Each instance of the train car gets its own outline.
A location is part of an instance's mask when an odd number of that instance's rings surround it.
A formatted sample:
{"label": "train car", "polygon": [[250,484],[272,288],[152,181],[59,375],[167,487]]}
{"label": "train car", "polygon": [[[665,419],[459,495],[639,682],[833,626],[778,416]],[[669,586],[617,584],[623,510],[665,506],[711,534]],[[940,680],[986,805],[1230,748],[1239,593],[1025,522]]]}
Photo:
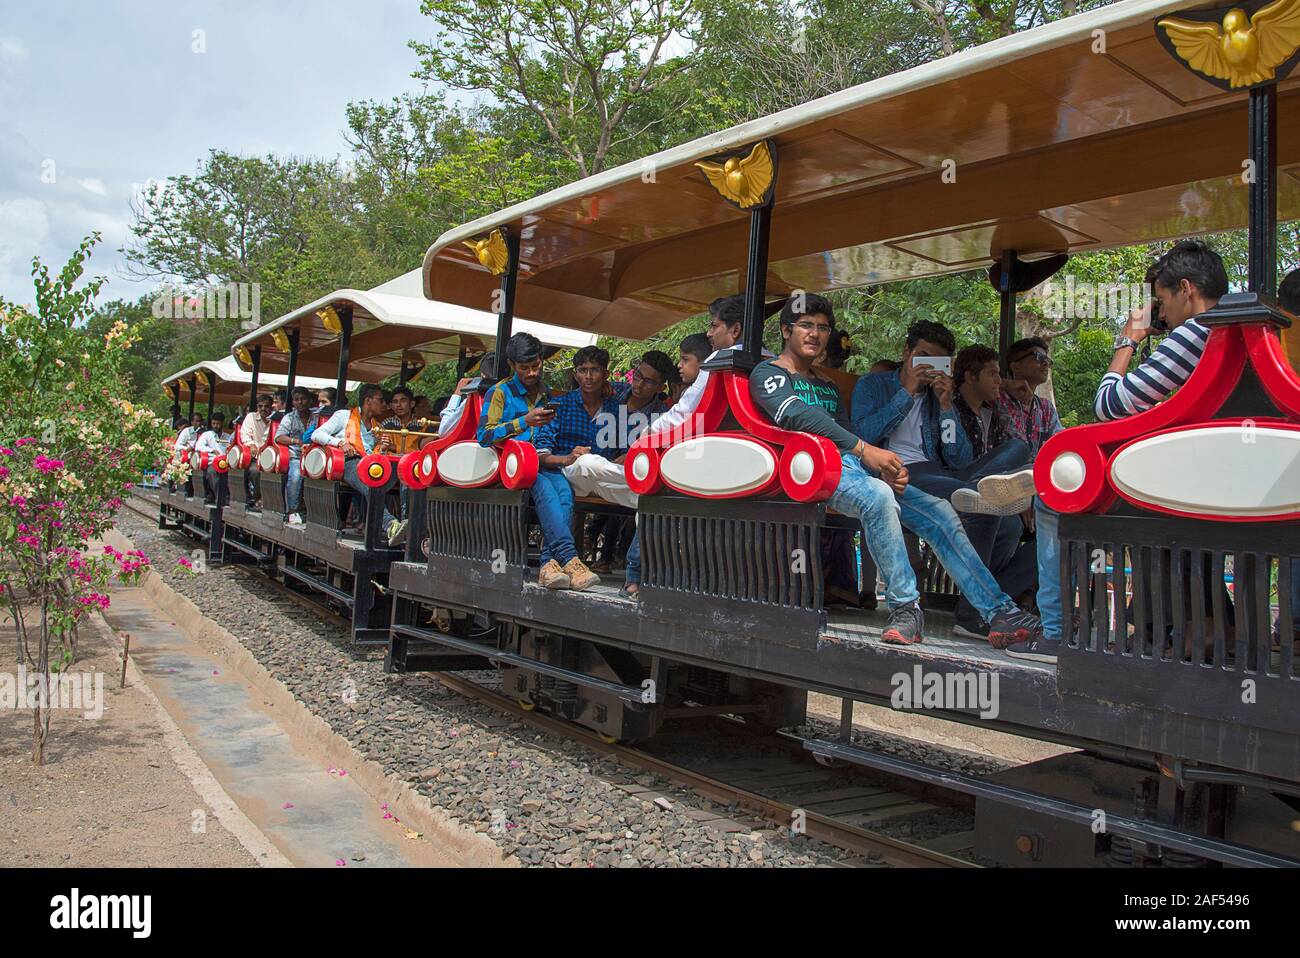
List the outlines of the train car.
{"label": "train car", "polygon": [[[224,357],[188,367],[165,378],[160,385],[172,399],[172,421],[180,417],[183,401],[187,403],[186,422],[193,420],[197,404],[207,404],[205,424],[210,421],[217,406],[254,408],[259,384],[257,377],[242,368],[233,357]],[[189,455],[192,472],[191,482],[179,485],[166,483],[159,489],[160,503],[159,528],[179,528],[206,545],[208,562],[220,563],[225,556],[223,519],[229,512],[230,503],[216,500],[208,503],[203,496],[202,473],[208,464],[201,455],[191,451]],[[281,374],[269,374],[261,378],[260,385],[271,390],[293,386],[288,377]],[[333,381],[312,378],[299,380],[299,384],[315,389],[334,385]],[[242,493],[238,501],[242,507]]]}
{"label": "train car", "polygon": [[[606,584],[585,592],[541,589],[530,534],[536,457],[521,445],[446,448],[411,489],[423,497],[426,534],[392,569],[391,670],[500,668],[506,689],[520,699],[624,741],[651,737],[665,718],[728,713],[765,728],[801,722],[808,689],[844,699],[842,736],[805,742],[820,761],[848,761],[976,795],[981,853],[1011,865],[1300,865],[1300,694],[1292,638],[1291,566],[1300,556],[1300,380],[1286,354],[1294,318],[1277,307],[1276,221],[1300,215],[1300,89],[1287,73],[1300,55],[1293,29],[1300,1],[1271,5],[1247,64],[1189,52],[1185,37],[1221,24],[1231,11],[1171,0],[1125,0],[783,111],[590,177],[451,230],[434,241],[423,263],[426,297],[477,307],[499,295],[498,350],[514,329],[512,311],[578,330],[640,340],[737,291],[746,295],[743,347],[717,356],[691,431],[633,448],[625,467],[635,492],[645,573],[636,599]],[[1044,447],[1034,467],[1038,496],[1058,510],[1067,631],[1057,664],[1022,660],[953,634],[947,614],[931,610],[921,645],[882,644],[883,611],[827,612],[818,545],[821,530],[845,523],[826,506],[841,466],[818,437],[776,428],[749,398],[771,299],[985,268],[1001,294],[1003,354],[1014,335],[1016,295],[1041,282],[1071,254],[1250,226],[1249,285],[1200,318],[1213,332],[1202,363],[1174,398],[1124,420],[1064,430]],[[930,714],[1070,746],[1078,751],[977,780],[853,745],[851,702],[895,703],[900,681],[943,690],[996,688],[996,710],[941,694]],[[1185,613],[1186,578],[1239,609],[1231,649],[1219,625],[1202,655],[1203,616]]]}
{"label": "train car", "polygon": [[[301,449],[302,489],[301,524],[287,521],[285,489],[289,464],[288,447],[272,442],[231,462],[230,475],[231,501],[223,520],[224,555],[254,562],[275,575],[304,587],[315,597],[351,616],[353,640],[359,644],[386,644],[392,615],[386,597],[389,564],[404,554],[404,545],[390,545],[380,522],[386,504],[397,513],[399,456],[370,455],[361,462],[361,476],[367,487],[365,525],[360,534],[344,528],[348,499],[355,494],[342,480],[342,451],[312,444]],[[396,377],[399,383],[414,385],[429,364],[483,353],[492,345],[497,317],[475,309],[433,302],[420,295],[420,269],[369,290],[341,289],[264,325],[233,343],[233,360],[250,371],[249,403],[267,375],[286,380],[290,390],[308,375],[335,387],[341,399],[358,383],[380,383]],[[524,322],[553,348],[581,347],[595,340],[585,332]],[[420,442],[434,442],[437,434],[416,432],[395,438],[404,452],[414,453]]]}

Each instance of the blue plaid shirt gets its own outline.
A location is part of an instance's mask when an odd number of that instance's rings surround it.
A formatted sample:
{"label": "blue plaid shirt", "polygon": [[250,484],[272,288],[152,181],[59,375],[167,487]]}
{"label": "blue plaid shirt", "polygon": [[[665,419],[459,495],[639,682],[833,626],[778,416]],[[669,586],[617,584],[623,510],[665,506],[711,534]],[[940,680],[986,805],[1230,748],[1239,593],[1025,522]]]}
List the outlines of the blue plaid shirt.
{"label": "blue plaid shirt", "polygon": [[617,445],[620,438],[619,415],[620,402],[617,393],[606,398],[594,418],[588,415],[580,390],[575,389],[554,400],[558,404],[557,415],[547,424],[539,428],[535,444],[539,450],[548,449],[553,456],[568,456],[576,447],[583,446],[608,459],[616,459],[624,450]]}

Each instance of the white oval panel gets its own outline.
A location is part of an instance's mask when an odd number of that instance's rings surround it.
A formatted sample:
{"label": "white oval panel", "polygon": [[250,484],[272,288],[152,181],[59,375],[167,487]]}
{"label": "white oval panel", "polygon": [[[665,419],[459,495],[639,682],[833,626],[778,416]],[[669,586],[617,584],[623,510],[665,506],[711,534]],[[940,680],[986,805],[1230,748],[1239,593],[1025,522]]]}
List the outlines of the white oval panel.
{"label": "white oval panel", "polygon": [[242,468],[242,459],[243,449],[239,446],[232,445],[228,451],[226,456],[228,467],[232,469],[237,469]]}
{"label": "white oval panel", "polygon": [[811,454],[805,451],[801,451],[792,456],[790,462],[790,476],[799,486],[803,486],[810,482],[814,474],[815,464]]}
{"label": "white oval panel", "polygon": [[648,475],[650,471],[650,459],[648,454],[644,453],[638,453],[633,461],[632,470],[634,477],[639,481],[644,480]]}
{"label": "white oval panel", "polygon": [[488,480],[496,473],[498,466],[498,454],[495,449],[484,447],[475,442],[468,441],[454,444],[439,454],[437,462],[438,476],[446,483],[457,486],[475,486]]}
{"label": "white oval panel", "polygon": [[689,439],[671,447],[663,453],[660,465],[661,474],[665,482],[679,491],[705,496],[737,495],[761,487],[771,479],[776,470],[776,460],[766,447],[742,438],[727,436],[702,436]]}
{"label": "white oval panel", "polygon": [[310,450],[302,460],[301,465],[301,471],[311,478],[318,478],[324,474],[327,464],[326,454],[323,449],[316,447]]}
{"label": "white oval panel", "polygon": [[1300,432],[1257,426],[1230,426],[1204,428],[1161,435],[1140,441],[1117,455],[1109,468],[1114,487],[1138,501],[1179,511],[1221,516],[1264,516],[1300,512]]}
{"label": "white oval panel", "polygon": [[267,446],[260,453],[258,459],[258,464],[260,469],[265,472],[273,472],[277,467],[279,458],[275,446]]}
{"label": "white oval panel", "polygon": [[505,469],[505,474],[512,479],[517,474],[519,465],[518,454],[512,453],[506,458]]}

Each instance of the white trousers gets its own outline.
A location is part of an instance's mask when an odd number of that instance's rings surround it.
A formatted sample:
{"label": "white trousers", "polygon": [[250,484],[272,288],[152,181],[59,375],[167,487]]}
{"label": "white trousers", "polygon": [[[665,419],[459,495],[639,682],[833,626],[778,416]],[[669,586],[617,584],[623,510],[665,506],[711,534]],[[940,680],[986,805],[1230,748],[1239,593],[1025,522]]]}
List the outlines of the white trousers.
{"label": "white trousers", "polygon": [[606,501],[636,510],[639,497],[628,488],[623,466],[614,463],[600,455],[590,453],[582,456],[562,470],[571,484],[574,494],[580,496],[596,496]]}

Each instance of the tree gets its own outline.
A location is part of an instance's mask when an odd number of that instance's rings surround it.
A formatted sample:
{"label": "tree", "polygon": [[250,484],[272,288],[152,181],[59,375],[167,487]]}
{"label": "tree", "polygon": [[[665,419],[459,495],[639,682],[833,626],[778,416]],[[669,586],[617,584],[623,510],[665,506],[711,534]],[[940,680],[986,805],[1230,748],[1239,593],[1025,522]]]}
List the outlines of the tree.
{"label": "tree", "polygon": [[95,609],[108,607],[107,587],[113,577],[132,582],[149,565],[143,553],[89,552],[89,542],[109,529],[122,502],[122,489],[163,459],[164,423],[124,398],[130,388],[124,366],[134,337],[126,321],[118,319],[103,336],[87,329],[93,302],[104,281],[102,276],[76,288],[98,234],[85,240],[55,277],[38,259],[33,261],[35,311],[0,300],[0,601],[15,624],[18,637],[19,688],[26,699],[29,689],[27,670],[34,669],[33,762],[43,765],[53,700],[52,675],[75,658],[76,624]]}
{"label": "tree", "polygon": [[691,0],[633,0],[629,4],[597,0],[422,0],[422,11],[437,24],[438,39],[428,43],[413,41],[409,44],[422,60],[418,78],[443,82],[456,89],[488,93],[500,104],[526,111],[544,130],[551,145],[583,177],[602,171],[611,152],[663,117],[646,118],[640,130],[624,126],[635,103],[690,66],[689,57],[668,57],[665,46],[689,27],[692,14]]}

